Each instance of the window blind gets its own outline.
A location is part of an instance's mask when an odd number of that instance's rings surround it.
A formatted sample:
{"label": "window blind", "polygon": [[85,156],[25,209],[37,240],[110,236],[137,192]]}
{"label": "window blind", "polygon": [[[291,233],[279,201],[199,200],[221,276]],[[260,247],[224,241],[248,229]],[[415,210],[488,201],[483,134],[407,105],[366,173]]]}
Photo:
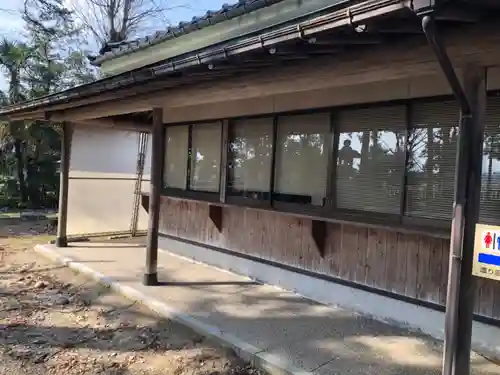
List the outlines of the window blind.
{"label": "window blind", "polygon": [[166,147],[164,171],[164,184],[166,187],[186,189],[187,177],[188,149],[188,138],[189,126],[173,126],[166,129]]}
{"label": "window blind", "polygon": [[192,127],[192,143],[191,162],[190,189],[200,191],[215,192],[219,191],[220,179],[220,170],[222,146],[221,142],[222,132],[222,127],[220,122],[207,124],[197,124]]}
{"label": "window blind", "polygon": [[235,121],[232,125],[231,130],[231,136],[229,148],[230,156],[228,187],[234,191],[245,192],[269,192],[271,175],[273,118],[255,118]]}
{"label": "window blind", "polygon": [[323,199],[326,195],[327,182],[327,167],[328,161],[327,140],[330,135],[330,113],[317,113],[319,114],[287,116],[279,117],[278,122],[278,134],[276,146],[276,160],[275,183],[274,188],[275,192],[287,196],[285,200],[300,203],[310,203],[316,205],[323,205]]}
{"label": "window blind", "polygon": [[337,159],[336,194],[337,208],[359,210],[393,214],[399,214],[401,202],[401,188],[403,179],[405,155],[406,111],[404,106],[385,106],[341,111],[338,118],[339,140]]}
{"label": "window blind", "polygon": [[442,102],[418,102],[413,105],[412,120],[412,125],[409,133],[407,145],[408,153],[407,178],[407,195],[405,212],[408,216],[451,220],[453,207],[456,149],[458,138],[459,107],[455,101],[444,101]]}
{"label": "window blind", "polygon": [[498,225],[500,224],[500,97],[488,97],[485,119],[485,124],[482,167],[480,212],[479,219],[479,223]]}

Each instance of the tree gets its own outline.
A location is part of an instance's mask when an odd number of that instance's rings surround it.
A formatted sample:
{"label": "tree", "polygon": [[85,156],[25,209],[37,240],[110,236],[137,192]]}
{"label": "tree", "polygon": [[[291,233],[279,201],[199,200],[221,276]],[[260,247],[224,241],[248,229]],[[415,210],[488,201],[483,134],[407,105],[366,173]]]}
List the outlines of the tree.
{"label": "tree", "polygon": [[[32,51],[26,44],[18,42],[12,42],[4,38],[0,44],[0,65],[6,74],[9,87],[9,92],[8,96],[4,96],[3,100],[8,102],[8,104],[14,104],[25,100],[24,89],[21,81],[23,72],[25,69],[32,54]],[[3,124],[1,134],[2,138],[2,142],[6,148],[13,146],[17,167],[17,174],[21,199],[23,202],[27,200],[27,194],[24,176],[23,141],[24,133],[26,129],[26,125],[24,121],[10,121]]]}
{"label": "tree", "polygon": [[[24,7],[21,13],[27,32],[22,42],[5,39],[0,42],[0,68],[6,77],[9,91],[0,92],[0,106],[10,105],[63,90],[73,86],[90,82],[95,78],[95,72],[87,62],[82,28],[75,22],[73,13],[65,5],[65,0],[24,0]],[[58,191],[58,177],[57,170],[60,157],[60,124],[37,121],[9,121],[0,123],[0,163],[3,182],[0,181],[2,204],[11,206],[20,203],[34,207],[56,207]],[[4,201],[7,195],[8,202]]]}
{"label": "tree", "polygon": [[72,11],[65,7],[65,0],[24,0],[23,18],[26,23],[30,39],[36,51],[35,58],[30,66],[30,78],[35,90],[33,96],[45,95],[91,81],[95,78],[95,72],[84,57],[87,53],[83,47],[87,45],[82,34],[82,28],[78,26]]}
{"label": "tree", "polygon": [[136,37],[140,36],[144,33],[150,33],[155,20],[161,20],[166,23],[164,15],[167,8],[161,6],[162,0],[81,0],[72,2],[72,9],[83,24],[83,26],[92,36],[97,45],[104,46],[108,44],[118,43]]}
{"label": "tree", "polygon": [[60,39],[69,35],[75,31],[74,24],[73,13],[64,4],[64,0],[24,0],[24,8],[22,16],[27,25],[32,37],[37,35],[56,39]]}
{"label": "tree", "polygon": [[[72,12],[64,7],[63,0],[25,0],[25,5],[23,17],[26,23],[30,40],[33,45],[33,55],[30,63],[26,68],[26,84],[30,97],[38,97],[51,94],[74,86],[90,82],[94,79],[93,71],[84,57],[85,53],[81,49],[82,44],[81,31],[75,24]],[[57,163],[60,158],[60,140],[61,126],[57,123],[48,123],[44,121],[34,121],[30,125],[26,141],[25,155],[26,161],[26,180],[30,204],[36,207],[51,206],[56,203],[58,186],[57,171]]]}

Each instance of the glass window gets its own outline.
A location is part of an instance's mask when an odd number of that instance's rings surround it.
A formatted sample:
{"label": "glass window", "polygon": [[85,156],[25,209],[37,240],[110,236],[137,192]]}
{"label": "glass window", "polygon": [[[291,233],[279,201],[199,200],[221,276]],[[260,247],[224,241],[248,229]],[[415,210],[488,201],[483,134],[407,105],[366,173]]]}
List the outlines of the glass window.
{"label": "glass window", "polygon": [[228,158],[228,194],[242,196],[257,199],[269,199],[269,194],[271,174],[272,156],[273,118],[258,118],[234,121],[230,129],[229,151]]}
{"label": "glass window", "polygon": [[309,204],[321,206],[326,196],[327,180],[328,151],[326,146],[330,127],[330,117],[328,113],[320,113],[311,115],[302,115],[279,117],[278,122],[278,132],[277,139],[275,180],[273,200]]}
{"label": "glass window", "polygon": [[166,187],[175,188],[186,189],[187,177],[188,155],[188,142],[189,126],[173,126],[166,129],[166,147],[164,171],[164,184]]}
{"label": "glass window", "polygon": [[221,123],[214,123],[210,124],[197,124],[192,127],[191,167],[190,182],[190,189],[199,191],[214,192],[219,191],[220,181],[220,174],[221,152],[222,147],[221,143],[222,131]]}
{"label": "glass window", "polygon": [[407,148],[408,152],[406,198],[405,214],[408,216],[451,220],[453,207],[454,189],[455,162],[458,137],[458,130],[459,108],[455,102],[422,102],[413,104],[412,124],[408,137]]}
{"label": "glass window", "polygon": [[406,111],[404,106],[390,106],[341,111],[339,115],[339,141],[337,157],[336,194],[337,208],[393,214],[399,214],[401,205],[401,188],[403,180],[405,156]]}

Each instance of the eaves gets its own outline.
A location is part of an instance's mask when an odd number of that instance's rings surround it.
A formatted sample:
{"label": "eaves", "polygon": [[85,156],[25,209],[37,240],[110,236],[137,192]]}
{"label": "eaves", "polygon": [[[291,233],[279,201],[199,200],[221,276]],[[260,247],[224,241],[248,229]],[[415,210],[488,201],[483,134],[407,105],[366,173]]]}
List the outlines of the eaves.
{"label": "eaves", "polygon": [[322,10],[326,11],[334,7],[344,7],[361,2],[354,0],[257,0],[251,4],[269,4],[232,17],[228,13],[225,19],[216,23],[206,24],[198,22],[196,28],[190,24],[189,28],[182,22],[180,27],[168,29],[168,33],[158,33],[153,36],[147,37],[137,41],[122,45],[115,48],[94,60],[94,64],[100,64],[103,74],[116,74],[150,65],[190,53],[207,47],[242,39],[291,22],[296,22],[313,14],[320,14]]}

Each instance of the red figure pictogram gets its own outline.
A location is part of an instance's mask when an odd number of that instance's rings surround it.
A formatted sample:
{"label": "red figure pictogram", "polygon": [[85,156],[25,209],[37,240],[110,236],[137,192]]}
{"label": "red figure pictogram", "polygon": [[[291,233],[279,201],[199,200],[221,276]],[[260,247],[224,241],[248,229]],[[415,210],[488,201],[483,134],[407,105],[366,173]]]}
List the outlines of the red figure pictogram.
{"label": "red figure pictogram", "polygon": [[490,248],[490,244],[491,245],[493,240],[491,235],[488,231],[484,238],[485,247],[488,249]]}

